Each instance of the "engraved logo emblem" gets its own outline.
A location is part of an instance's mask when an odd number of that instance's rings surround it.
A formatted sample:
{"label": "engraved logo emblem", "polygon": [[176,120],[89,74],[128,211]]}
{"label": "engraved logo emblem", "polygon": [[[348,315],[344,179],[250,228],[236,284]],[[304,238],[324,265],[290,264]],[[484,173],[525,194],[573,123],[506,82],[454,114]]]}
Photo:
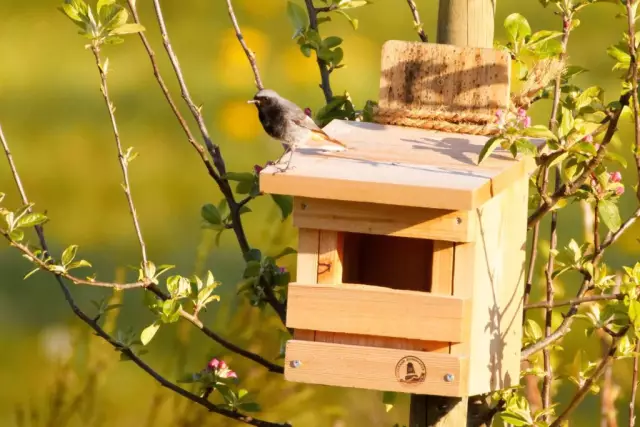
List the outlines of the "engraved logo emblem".
{"label": "engraved logo emblem", "polygon": [[423,362],[419,359],[413,356],[406,356],[397,363],[395,370],[395,374],[398,381],[405,384],[418,384],[424,382],[426,375],[426,368]]}

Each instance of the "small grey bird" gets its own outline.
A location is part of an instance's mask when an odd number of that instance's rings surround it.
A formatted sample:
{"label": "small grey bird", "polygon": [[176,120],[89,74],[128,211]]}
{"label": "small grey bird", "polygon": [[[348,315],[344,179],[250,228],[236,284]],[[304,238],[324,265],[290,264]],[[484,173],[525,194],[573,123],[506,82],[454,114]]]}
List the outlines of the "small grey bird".
{"label": "small grey bird", "polygon": [[273,138],[281,142],[286,152],[275,162],[278,163],[287,152],[291,151],[291,155],[283,171],[288,169],[295,150],[299,145],[311,139],[330,144],[320,148],[333,151],[343,151],[348,147],[341,142],[332,138],[316,125],[312,118],[306,115],[303,110],[294,103],[282,97],[274,91],[269,89],[263,89],[256,93],[253,99],[247,102],[255,104],[259,114],[259,119],[266,133]]}

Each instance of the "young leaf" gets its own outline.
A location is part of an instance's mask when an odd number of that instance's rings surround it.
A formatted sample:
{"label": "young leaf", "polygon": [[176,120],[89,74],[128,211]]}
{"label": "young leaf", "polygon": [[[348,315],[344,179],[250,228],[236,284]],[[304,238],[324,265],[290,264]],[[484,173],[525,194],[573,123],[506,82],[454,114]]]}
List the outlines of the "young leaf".
{"label": "young leaf", "polygon": [[222,219],[218,210],[213,204],[205,204],[201,209],[201,215],[203,219],[209,223],[214,225],[218,225],[222,223]]}
{"label": "young leaf", "polygon": [[150,325],[143,330],[140,336],[140,339],[142,343],[142,345],[146,346],[153,338],[159,329],[160,328],[160,324],[156,321]]}
{"label": "young leaf", "polygon": [[517,13],[513,13],[506,18],[504,22],[504,26],[512,42],[516,43],[524,40],[527,36],[531,35],[531,29],[529,24],[525,17]]}
{"label": "young leaf", "polygon": [[236,181],[240,182],[247,181],[253,181],[255,177],[253,173],[245,172],[227,172],[224,176],[224,178],[230,181]]}
{"label": "young leaf", "polygon": [[110,31],[109,35],[119,35],[139,33],[145,31],[145,27],[140,24],[136,23],[127,23],[129,24],[124,24],[117,27]]}
{"label": "young leaf", "polygon": [[47,217],[45,215],[38,213],[32,213],[24,216],[18,220],[17,227],[30,227],[41,224],[47,221]]}
{"label": "young leaf", "polygon": [[283,221],[287,219],[292,212],[293,208],[293,201],[292,197],[283,195],[271,194],[270,196],[276,204],[277,204],[281,211]]}
{"label": "young leaf", "polygon": [[529,127],[523,130],[522,134],[527,137],[538,138],[550,139],[555,140],[556,138],[552,131],[549,130],[546,126],[542,125],[537,125]]}
{"label": "young leaf", "polygon": [[287,1],[287,15],[295,30],[292,39],[294,39],[304,33],[304,31],[307,27],[308,23],[308,18],[306,13],[304,9],[300,6],[292,1]]}
{"label": "young leaf", "polygon": [[261,408],[259,404],[255,402],[248,402],[244,403],[239,403],[238,408],[246,412],[257,412],[261,411]]}
{"label": "young leaf", "polygon": [[620,228],[621,224],[621,220],[619,210],[617,205],[613,201],[609,200],[601,200],[598,204],[598,212],[603,221],[610,231],[615,232]]}
{"label": "young leaf", "polygon": [[98,0],[96,6],[98,13],[100,13],[103,7],[108,6],[115,4],[116,0]]}
{"label": "young leaf", "polygon": [[18,242],[22,241],[24,237],[24,231],[20,229],[13,229],[9,234],[9,236],[13,241]]}
{"label": "young leaf", "polygon": [[480,152],[479,156],[478,165],[488,156],[505,140],[501,137],[491,137],[487,142]]}
{"label": "young leaf", "polygon": [[78,245],[71,245],[63,251],[63,255],[62,253],[61,260],[62,264],[66,266],[72,262],[76,255],[78,249]]}

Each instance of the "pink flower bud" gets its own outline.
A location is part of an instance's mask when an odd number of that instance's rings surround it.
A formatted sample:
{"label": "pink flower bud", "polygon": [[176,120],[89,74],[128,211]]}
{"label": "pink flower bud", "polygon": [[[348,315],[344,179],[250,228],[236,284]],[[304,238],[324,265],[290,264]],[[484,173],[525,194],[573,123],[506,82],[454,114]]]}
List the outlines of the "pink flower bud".
{"label": "pink flower bud", "polygon": [[616,183],[621,182],[622,178],[621,173],[618,171],[610,173],[610,179],[611,181]]}
{"label": "pink flower bud", "polygon": [[211,369],[217,370],[218,369],[221,362],[218,359],[214,358],[208,363],[208,367]]}
{"label": "pink flower bud", "polygon": [[287,271],[286,267],[279,267],[278,270],[280,274],[283,274],[287,272]]}
{"label": "pink flower bud", "polygon": [[619,196],[623,194],[625,190],[624,186],[620,185],[622,186],[617,187],[615,191],[615,194]]}
{"label": "pink flower bud", "polygon": [[527,128],[531,126],[532,121],[530,116],[526,116],[523,120],[522,124],[524,128]]}
{"label": "pink flower bud", "polygon": [[583,139],[583,141],[590,143],[593,143],[593,136],[590,134],[586,135]]}
{"label": "pink flower bud", "polygon": [[233,371],[229,371],[227,375],[228,378],[236,378],[236,379],[238,378],[236,373]]}
{"label": "pink flower bud", "polygon": [[254,165],[253,169],[255,173],[255,174],[259,174],[263,169],[263,167],[259,165]]}
{"label": "pink flower bud", "polygon": [[526,110],[524,108],[520,107],[517,111],[517,114],[520,119],[525,119],[523,118],[527,117]]}
{"label": "pink flower bud", "polygon": [[312,110],[308,107],[307,106],[304,110],[304,112],[307,116],[311,117],[312,115]]}
{"label": "pink flower bud", "polygon": [[567,30],[570,28],[570,24],[571,24],[569,20],[565,18],[563,21],[563,27],[566,31]]}
{"label": "pink flower bud", "polygon": [[219,363],[219,369],[222,370],[226,369],[227,368],[227,364],[223,361],[221,360]]}

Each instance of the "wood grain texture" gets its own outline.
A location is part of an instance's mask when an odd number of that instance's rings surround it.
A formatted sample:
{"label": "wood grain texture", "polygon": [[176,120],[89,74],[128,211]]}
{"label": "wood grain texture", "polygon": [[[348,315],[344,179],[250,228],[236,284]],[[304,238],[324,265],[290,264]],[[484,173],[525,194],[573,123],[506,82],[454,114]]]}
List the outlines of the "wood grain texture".
{"label": "wood grain texture", "polygon": [[[478,166],[477,161],[480,152],[488,137],[445,133],[404,127],[335,120],[323,130],[350,146],[345,152],[328,153],[302,147],[293,154],[290,170],[279,172],[275,166],[269,166],[260,172],[260,189],[266,193],[325,199],[449,210],[471,210],[480,206],[492,197],[507,188],[509,184],[535,168],[535,163],[528,159],[513,159],[511,154],[499,149]],[[281,162],[288,162],[289,154]],[[535,144],[544,143],[536,139]]]}
{"label": "wood grain texture", "polygon": [[[286,354],[286,366],[290,365],[293,360],[299,361],[299,367],[285,370],[285,378],[289,381],[370,389],[422,394],[434,394],[448,396],[461,396],[466,387],[464,380],[468,369],[466,358],[444,354],[380,348],[376,349],[349,345],[291,340],[287,343]],[[420,383],[408,384],[399,381],[396,375],[396,368],[400,360],[408,356],[415,357],[423,363],[426,369],[424,381]],[[444,377],[448,374],[453,375],[453,381],[447,382]],[[398,376],[403,377],[407,371],[401,369]],[[415,366],[416,373],[422,373],[421,367]]]}
{"label": "wood grain texture", "polygon": [[[343,282],[343,265],[344,237],[343,233],[329,230],[320,230],[318,269],[316,283],[335,287]],[[319,322],[315,327],[306,328],[316,330],[315,338],[317,341],[334,342],[334,331]],[[299,303],[299,301],[291,301],[291,307],[294,307],[294,313],[300,313],[304,316],[316,317],[317,313],[313,311],[307,311],[309,307]],[[293,318],[295,322],[295,314]]]}
{"label": "wood grain texture", "polygon": [[313,330],[412,339],[427,341],[456,342],[466,341],[469,337],[465,336],[466,326],[470,321],[470,301],[452,296],[442,296],[421,292],[391,289],[375,286],[353,284],[333,285],[315,285],[290,283],[288,295],[290,305],[287,322],[290,327]]}
{"label": "wood grain texture", "polygon": [[483,48],[492,48],[494,33],[495,0],[439,0],[437,42],[443,44],[463,46],[471,46]]}
{"label": "wood grain texture", "polygon": [[459,242],[470,242],[474,233],[472,227],[476,223],[468,219],[470,211],[455,211],[431,209],[413,208],[400,206],[352,202],[300,197],[296,197],[294,201],[293,216],[293,226],[304,228],[314,228],[354,233],[363,233],[412,238]]}
{"label": "wood grain texture", "polygon": [[[316,283],[317,279],[318,263],[319,239],[320,231],[316,229],[299,228],[298,234],[298,243],[297,266],[296,280],[301,283]],[[315,340],[315,331],[311,330],[302,330],[295,330],[293,335],[295,339],[306,340]],[[290,327],[288,319],[287,315],[287,327]]]}
{"label": "wood grain texture", "polygon": [[526,177],[513,183],[512,187],[477,210],[477,241],[473,243],[457,244],[455,248],[454,295],[463,298],[471,296],[473,303],[470,342],[452,345],[452,352],[469,355],[471,362],[468,395],[480,394],[512,386],[519,382],[520,362],[522,304],[524,282],[528,181]]}
{"label": "wood grain texture", "polygon": [[414,114],[428,113],[440,111],[474,113],[491,116],[499,109],[507,109],[510,93],[510,58],[508,52],[496,49],[457,46],[438,44],[391,40],[384,43],[382,50],[379,104],[381,108],[402,109],[410,110]]}
{"label": "wood grain texture", "polygon": [[[433,251],[431,265],[431,283],[430,292],[436,295],[453,295],[454,254],[454,249],[455,245],[453,242],[441,241],[433,241]],[[461,334],[465,339],[459,341],[468,341],[469,328],[470,319],[462,323],[462,327]],[[452,342],[449,342],[447,347],[435,350],[438,351],[451,353],[451,348]],[[470,306],[466,309],[470,310]]]}

